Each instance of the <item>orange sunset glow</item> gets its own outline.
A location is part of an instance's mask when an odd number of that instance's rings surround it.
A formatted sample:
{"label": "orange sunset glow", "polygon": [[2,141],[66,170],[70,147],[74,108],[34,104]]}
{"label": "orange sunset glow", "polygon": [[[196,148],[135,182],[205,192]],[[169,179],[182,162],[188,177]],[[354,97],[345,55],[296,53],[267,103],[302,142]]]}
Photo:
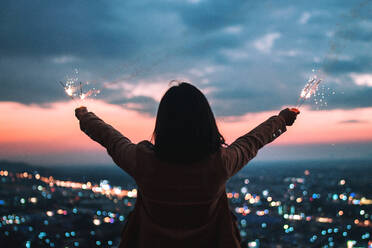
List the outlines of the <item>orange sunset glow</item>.
{"label": "orange sunset glow", "polygon": [[[22,158],[27,159],[28,155],[36,154],[40,156],[55,154],[67,157],[69,153],[80,153],[82,160],[93,155],[108,157],[104,153],[104,148],[92,141],[80,131],[78,122],[74,115],[75,102],[54,102],[45,107],[34,105],[24,105],[12,102],[0,102],[0,111],[5,118],[0,118],[0,156],[13,159]],[[365,108],[349,110],[339,110],[319,111],[302,108],[295,125],[288,128],[287,133],[275,141],[271,146],[318,144],[331,144],[357,142],[372,142],[372,108]],[[155,122],[155,117],[130,110],[98,100],[87,102],[88,110],[94,112],[102,119],[116,128],[124,135],[128,137],[135,143],[145,139],[150,140]],[[231,143],[234,139],[247,132],[263,121],[278,112],[277,111],[253,113],[238,117],[217,117],[218,125],[227,142]],[[67,160],[73,162],[74,158]]]}

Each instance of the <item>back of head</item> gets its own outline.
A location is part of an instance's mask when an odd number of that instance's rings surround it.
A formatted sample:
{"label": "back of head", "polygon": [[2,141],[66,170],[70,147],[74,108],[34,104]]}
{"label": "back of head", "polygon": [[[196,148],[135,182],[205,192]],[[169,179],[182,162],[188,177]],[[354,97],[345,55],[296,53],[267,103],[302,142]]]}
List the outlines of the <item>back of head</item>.
{"label": "back of head", "polygon": [[159,105],[154,133],[155,152],[159,159],[170,162],[181,163],[191,163],[202,159],[218,150],[225,141],[218,130],[214,116],[209,104],[206,98],[202,92],[192,85],[187,83],[179,83],[181,84],[170,87],[161,100]]}

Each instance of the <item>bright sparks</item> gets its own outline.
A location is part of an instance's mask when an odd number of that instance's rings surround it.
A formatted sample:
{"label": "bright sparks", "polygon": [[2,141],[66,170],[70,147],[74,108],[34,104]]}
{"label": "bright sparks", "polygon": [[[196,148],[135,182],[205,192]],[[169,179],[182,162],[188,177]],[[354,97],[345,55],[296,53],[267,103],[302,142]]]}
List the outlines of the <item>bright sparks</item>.
{"label": "bright sparks", "polygon": [[[89,84],[89,82],[85,82],[85,83],[81,82],[77,76],[78,75],[75,75],[75,77],[68,78],[65,82],[59,81],[59,82],[64,89],[66,94],[72,99],[76,102],[76,99],[81,100],[85,100],[90,97],[93,96],[97,96],[100,92],[101,91],[95,88],[89,89],[86,92],[85,90]],[[77,69],[75,69],[75,70],[75,74],[79,74]]]}
{"label": "bright sparks", "polygon": [[301,92],[300,96],[298,100],[298,106],[296,107],[299,107],[308,99],[313,95],[315,95],[315,94],[318,89],[319,85],[322,80],[317,78],[315,75],[314,77],[310,78]]}

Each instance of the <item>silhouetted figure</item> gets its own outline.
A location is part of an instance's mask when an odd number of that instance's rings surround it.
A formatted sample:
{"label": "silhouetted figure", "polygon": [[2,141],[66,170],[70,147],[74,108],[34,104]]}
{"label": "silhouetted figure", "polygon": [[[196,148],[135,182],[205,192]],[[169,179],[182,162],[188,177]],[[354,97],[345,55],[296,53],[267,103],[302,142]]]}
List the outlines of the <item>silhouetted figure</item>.
{"label": "silhouetted figure", "polygon": [[134,145],[130,140],[84,107],[76,108],[76,115],[80,122],[80,128],[90,137],[105,147],[115,163],[126,172],[134,178],[138,186],[138,194],[134,210],[129,214],[123,230],[120,248],[129,247],[154,247],[190,248],[223,247],[240,247],[240,236],[234,214],[230,211],[225,189],[225,185],[228,179],[234,175],[255,156],[260,148],[271,142],[285,132],[287,125],[292,125],[298,114],[298,110],[283,109],[278,116],[273,116],[248,133],[239,138],[229,146],[225,145],[224,139],[218,130],[215,119],[207,99],[197,88],[187,83],[182,83],[170,88],[163,97],[159,105],[153,137],[154,145],[147,140]]}

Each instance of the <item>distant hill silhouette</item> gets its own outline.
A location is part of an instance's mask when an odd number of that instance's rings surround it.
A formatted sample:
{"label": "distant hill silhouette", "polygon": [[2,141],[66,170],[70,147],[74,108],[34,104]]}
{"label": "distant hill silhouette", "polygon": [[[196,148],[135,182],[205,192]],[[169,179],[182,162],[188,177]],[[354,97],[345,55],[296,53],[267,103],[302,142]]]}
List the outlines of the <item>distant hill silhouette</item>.
{"label": "distant hill silhouette", "polygon": [[[113,185],[129,187],[135,186],[135,181],[126,173],[117,166],[113,164],[105,165],[68,165],[64,166],[60,165],[48,166],[39,166],[21,162],[13,162],[2,160],[0,160],[0,169],[7,170],[14,172],[27,172],[32,173],[36,171],[42,175],[47,176],[52,176],[58,179],[64,180],[81,181],[92,181],[99,182],[100,180],[107,179]],[[285,170],[288,176],[294,176],[306,169],[310,169],[313,171],[331,171],[332,169],[343,170],[346,174],[358,172],[372,173],[372,160],[316,160],[310,161],[273,161],[269,162],[257,161],[252,161],[236,176],[241,176],[246,174],[259,176],[262,175],[275,173],[276,170]]]}
{"label": "distant hill silhouette", "polygon": [[27,163],[21,162],[13,162],[5,160],[0,160],[0,169],[5,170],[9,170],[13,172],[25,172],[23,171],[30,172],[37,171],[40,173],[46,172],[45,168],[35,166]]}
{"label": "distant hill silhouette", "polygon": [[4,160],[0,160],[0,170],[8,170],[12,172],[27,172],[32,173],[37,172],[44,176],[52,176],[58,179],[64,180],[83,181],[98,181],[104,179],[108,179],[112,184],[119,185],[135,185],[134,180],[126,173],[114,164],[108,165],[91,165],[93,166],[85,165],[68,165],[64,166],[60,165],[56,166],[39,166],[22,162],[13,162]]}

